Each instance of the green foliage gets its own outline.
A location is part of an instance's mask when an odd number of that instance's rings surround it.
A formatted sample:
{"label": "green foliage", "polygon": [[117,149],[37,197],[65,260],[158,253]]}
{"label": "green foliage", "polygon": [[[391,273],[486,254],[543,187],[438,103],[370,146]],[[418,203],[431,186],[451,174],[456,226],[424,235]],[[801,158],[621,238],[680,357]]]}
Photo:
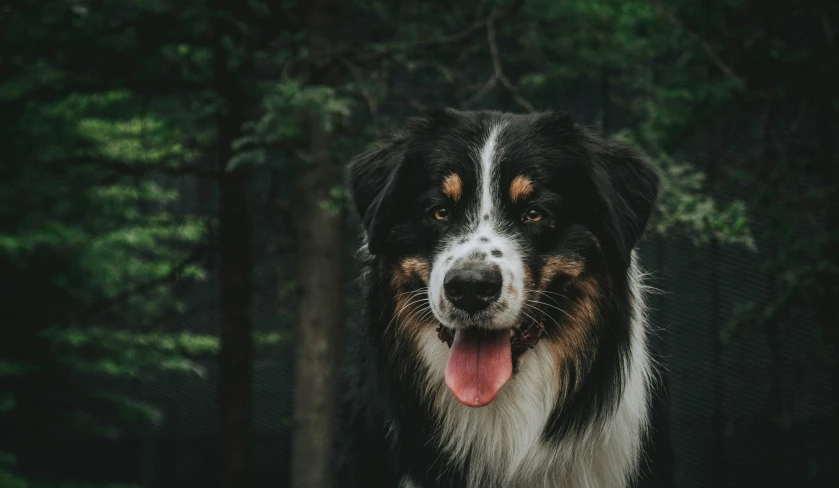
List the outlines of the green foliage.
{"label": "green foliage", "polygon": [[13,410],[16,406],[16,400],[14,396],[10,393],[6,392],[0,392],[0,414]]}
{"label": "green foliage", "polygon": [[[99,373],[114,377],[140,378],[166,371],[190,373],[203,378],[207,371],[198,360],[213,358],[219,353],[219,337],[185,332],[169,332],[158,330],[144,332],[104,327],[58,327],[45,330],[42,335],[50,340],[55,357],[80,372]],[[273,332],[266,334],[253,334],[254,345],[262,347],[277,346],[286,339],[285,333]]]}
{"label": "green foliage", "polygon": [[659,173],[661,177],[661,190],[657,204],[657,210],[651,226],[654,231],[665,235],[676,230],[685,230],[696,245],[708,244],[713,239],[725,244],[736,244],[743,245],[752,250],[757,250],[750,232],[745,204],[741,201],[735,201],[721,207],[717,202],[705,192],[705,174],[687,164],[676,164],[663,155],[658,160]]}
{"label": "green foliage", "polygon": [[218,337],[179,332],[169,333],[164,331],[142,332],[102,327],[61,327],[46,330],[43,334],[53,345],[53,351],[57,358],[82,372],[99,373],[116,377],[140,377],[162,371],[176,371],[192,373],[202,377],[206,374],[204,368],[191,358],[212,355],[218,352]]}
{"label": "green foliage", "polygon": [[25,362],[4,360],[6,359],[0,359],[0,378],[8,376],[16,376],[23,375],[31,371],[32,367]]}
{"label": "green foliage", "polygon": [[0,486],[3,486],[5,488],[30,488],[31,486],[27,481],[13,474],[4,466],[2,460],[0,460]]}
{"label": "green foliage", "polygon": [[[4,311],[0,333],[0,425],[14,425],[32,414],[17,407],[49,392],[26,389],[26,384],[63,377],[68,390],[79,384],[91,385],[123,378],[144,378],[162,371],[203,372],[203,367],[186,355],[217,349],[217,339],[184,333],[160,330],[159,323],[182,308],[176,285],[205,278],[198,251],[206,246],[208,223],[205,217],[172,211],[180,202],[180,187],[158,175],[196,162],[206,129],[183,124],[185,107],[178,98],[153,99],[117,79],[111,54],[139,48],[130,28],[109,31],[108,14],[83,7],[75,11],[65,2],[50,2],[36,10],[8,7],[0,17],[0,31],[18,33],[3,43],[0,53],[5,74],[0,82],[0,125],[16,129],[0,135],[4,153],[0,169],[0,221],[0,267],[4,273]],[[37,420],[41,428],[116,437],[127,427],[160,422],[162,413],[155,407],[125,396],[107,395],[88,385],[85,391],[67,395],[59,410]],[[10,461],[0,464],[0,487],[57,487],[13,476]],[[82,50],[100,66],[79,66],[85,62],[53,44],[53,38],[62,42],[95,42]],[[164,5],[160,2],[132,2],[122,12],[155,11]],[[152,69],[144,73],[149,81],[157,75]],[[143,55],[135,54],[136,63],[142,63]]]}
{"label": "green foliage", "polygon": [[[19,377],[27,374],[33,371],[33,366],[25,362],[17,361],[11,361],[0,358],[0,381],[7,378],[14,377]],[[13,393],[0,388],[0,415],[16,408],[17,404],[17,399]],[[2,464],[2,460],[0,457],[0,464]]]}
{"label": "green foliage", "polygon": [[[245,124],[245,134],[236,141],[233,147],[236,152],[227,169],[232,170],[242,164],[260,164],[266,162],[269,149],[282,143],[286,143],[301,138],[306,124],[317,124],[323,131],[330,133],[347,120],[351,112],[351,104],[349,99],[340,95],[334,88],[320,85],[308,85],[296,80],[285,80],[266,85],[260,102],[262,115],[256,120]],[[305,162],[316,156],[310,152],[298,151],[297,156]]]}
{"label": "green foliage", "polygon": [[330,188],[328,199],[321,202],[321,208],[330,215],[334,217],[339,216],[343,208],[349,207],[350,201],[349,195],[343,186],[337,186]]}

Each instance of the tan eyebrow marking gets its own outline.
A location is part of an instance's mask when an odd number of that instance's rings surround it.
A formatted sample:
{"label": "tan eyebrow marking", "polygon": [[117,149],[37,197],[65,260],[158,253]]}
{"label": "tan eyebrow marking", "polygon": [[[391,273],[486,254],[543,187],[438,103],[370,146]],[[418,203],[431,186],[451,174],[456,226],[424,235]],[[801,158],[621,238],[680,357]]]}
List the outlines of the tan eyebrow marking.
{"label": "tan eyebrow marking", "polygon": [[510,187],[510,196],[513,203],[516,203],[520,200],[528,199],[533,193],[533,185],[530,179],[524,176],[520,175],[513,180]]}
{"label": "tan eyebrow marking", "polygon": [[462,194],[462,181],[458,174],[452,173],[445,178],[443,184],[443,193],[454,201],[456,202],[461,198]]}

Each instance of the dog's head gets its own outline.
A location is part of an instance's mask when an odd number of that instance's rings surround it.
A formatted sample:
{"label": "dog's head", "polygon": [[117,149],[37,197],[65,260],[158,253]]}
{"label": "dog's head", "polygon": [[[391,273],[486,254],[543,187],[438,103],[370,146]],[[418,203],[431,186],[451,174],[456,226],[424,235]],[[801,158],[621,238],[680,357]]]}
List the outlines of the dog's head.
{"label": "dog's head", "polygon": [[430,327],[439,327],[440,338],[452,346],[446,370],[446,382],[461,402],[475,407],[487,404],[511,377],[517,358],[543,337],[557,345],[557,356],[578,357],[592,347],[599,307],[614,279],[625,278],[633,248],[646,225],[657,192],[658,176],[629,148],[601,139],[566,118],[552,114],[521,115],[446,110],[409,122],[402,132],[381,147],[358,156],[349,167],[351,192],[364,227],[368,249],[389,272],[398,327],[411,328],[414,334]]}

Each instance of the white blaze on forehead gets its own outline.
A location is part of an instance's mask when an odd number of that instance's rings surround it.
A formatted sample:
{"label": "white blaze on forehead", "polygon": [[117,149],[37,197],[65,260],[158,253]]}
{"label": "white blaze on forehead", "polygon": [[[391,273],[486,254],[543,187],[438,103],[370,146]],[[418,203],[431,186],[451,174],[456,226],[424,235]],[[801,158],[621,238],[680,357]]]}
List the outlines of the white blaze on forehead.
{"label": "white blaze on forehead", "polygon": [[494,207],[492,197],[492,175],[494,164],[498,135],[502,127],[499,125],[490,128],[489,135],[481,151],[480,156],[481,174],[480,178],[481,196],[477,218],[482,219],[483,215],[494,213]]}
{"label": "white blaze on forehead", "polygon": [[501,295],[478,319],[482,325],[498,328],[517,327],[524,300],[524,265],[515,241],[506,231],[501,212],[501,195],[497,188],[497,167],[503,155],[503,147],[498,143],[504,126],[500,123],[487,126],[486,138],[475,151],[475,162],[478,166],[478,186],[476,204],[468,213],[467,231],[451,237],[442,246],[433,263],[429,291],[431,308],[438,320],[448,327],[455,328],[466,326],[463,314],[452,306],[446,298],[443,286],[446,274],[454,265],[463,265],[472,259],[485,260],[498,266],[503,279]]}

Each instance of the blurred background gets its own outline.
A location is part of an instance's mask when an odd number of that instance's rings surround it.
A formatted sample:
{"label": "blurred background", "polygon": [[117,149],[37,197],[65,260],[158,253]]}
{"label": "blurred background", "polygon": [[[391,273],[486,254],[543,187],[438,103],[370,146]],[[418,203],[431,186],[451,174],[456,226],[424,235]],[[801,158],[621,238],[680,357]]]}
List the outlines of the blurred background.
{"label": "blurred background", "polygon": [[644,486],[701,487],[839,487],[839,194],[839,6],[830,0],[477,0],[471,1],[369,0],[195,0],[0,0],[0,488],[184,487],[330,487],[329,458],[342,331],[358,325],[358,227],[342,183],[346,161],[411,117],[439,108],[568,111],[578,121],[643,150],[662,173],[664,188],[640,254],[655,288],[651,314],[663,386],[657,398],[654,473]]}

